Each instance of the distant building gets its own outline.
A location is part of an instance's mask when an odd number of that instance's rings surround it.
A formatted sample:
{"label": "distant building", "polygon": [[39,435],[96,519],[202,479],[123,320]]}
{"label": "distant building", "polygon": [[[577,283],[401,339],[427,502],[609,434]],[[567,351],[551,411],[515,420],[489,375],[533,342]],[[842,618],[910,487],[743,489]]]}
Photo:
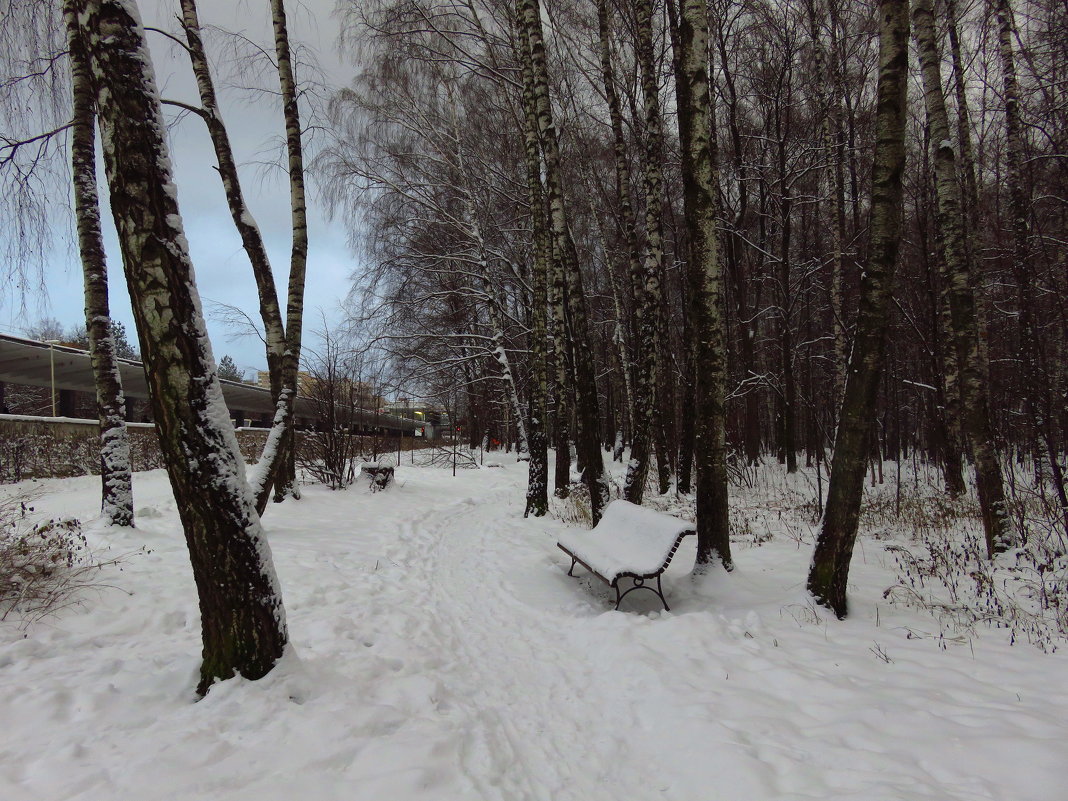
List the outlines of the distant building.
{"label": "distant building", "polygon": [[417,434],[431,438],[437,438],[449,425],[449,418],[444,408],[437,404],[426,402],[420,402],[404,397],[386,405],[384,411],[389,414],[423,423],[421,433],[417,428]]}
{"label": "distant building", "polygon": [[[354,381],[349,378],[339,378],[334,383],[334,393],[337,400],[351,405],[357,408],[381,413],[385,413],[387,403],[386,399],[374,392],[374,385],[366,382]],[[298,394],[309,398],[328,397],[330,388],[328,380],[322,379],[307,371],[299,371],[298,376]],[[256,384],[262,388],[270,389],[270,374],[266,371],[258,371]]]}
{"label": "distant building", "polygon": [[[302,395],[309,395],[315,384],[315,379],[313,375],[306,371],[298,371],[298,393]],[[270,379],[270,372],[261,370],[257,372],[256,386],[269,390],[271,388]]]}

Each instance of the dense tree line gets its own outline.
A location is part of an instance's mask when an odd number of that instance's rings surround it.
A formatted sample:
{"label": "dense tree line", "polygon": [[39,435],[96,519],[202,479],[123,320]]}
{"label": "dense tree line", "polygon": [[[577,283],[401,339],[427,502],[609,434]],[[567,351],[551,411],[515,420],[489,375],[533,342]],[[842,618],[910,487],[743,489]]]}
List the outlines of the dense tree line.
{"label": "dense tree line", "polygon": [[[604,448],[631,446],[627,497],[640,500],[651,463],[657,491],[692,489],[692,461],[707,456],[717,413],[707,382],[722,377],[728,459],[743,463],[774,456],[788,469],[825,462],[845,429],[840,418],[859,344],[881,352],[852,406],[855,468],[913,455],[941,466],[948,493],[963,492],[965,466],[975,465],[991,553],[1009,544],[1000,458],[1018,457],[1063,504],[1066,407],[1065,131],[1065,10],[1053,2],[914,3],[857,3],[832,0],[687,3],[558,0],[532,6],[491,0],[450,5],[424,0],[344,3],[347,40],[361,55],[357,80],[333,103],[336,143],[317,166],[334,180],[332,201],[366,237],[367,271],[359,275],[357,306],[404,371],[431,386],[463,388],[469,436],[520,437],[518,408],[535,408],[551,442],[574,441],[580,470],[601,458],[580,444],[593,427]],[[718,292],[705,307],[723,318],[701,331],[691,195],[695,153],[712,160]],[[709,20],[697,57],[710,82],[708,146],[694,151],[689,38],[694,12]],[[890,172],[902,195],[880,211],[879,136],[884,148],[901,148]],[[885,15],[893,13],[896,79],[887,75]],[[544,53],[549,105],[536,92],[539,52]],[[725,340],[723,368],[705,345],[718,329]],[[902,99],[896,116],[879,118],[891,95]],[[587,372],[596,382],[596,409],[583,388]],[[567,493],[568,471],[560,470],[555,489]]]}

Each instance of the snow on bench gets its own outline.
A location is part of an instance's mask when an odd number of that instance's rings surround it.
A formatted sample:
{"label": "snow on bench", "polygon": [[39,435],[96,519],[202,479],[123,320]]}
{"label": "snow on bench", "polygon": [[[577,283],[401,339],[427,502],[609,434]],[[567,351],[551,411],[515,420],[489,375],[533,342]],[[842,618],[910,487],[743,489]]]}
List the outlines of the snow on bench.
{"label": "snow on bench", "polygon": [[372,492],[386,488],[394,479],[394,466],[377,462],[368,462],[362,464],[360,468],[361,474],[369,479],[369,486]]}
{"label": "snow on bench", "polygon": [[[569,532],[561,537],[556,545],[573,559],[567,575],[573,575],[575,564],[580,564],[617,591],[616,610],[624,596],[637,589],[647,589],[657,594],[668,611],[668,605],[662,591],[661,577],[685,536],[696,533],[692,523],[621,500],[615,500],[607,505],[599,522],[592,530]],[[633,583],[631,587],[621,593],[620,578],[631,578]],[[654,578],[656,582],[655,588],[644,583]]]}

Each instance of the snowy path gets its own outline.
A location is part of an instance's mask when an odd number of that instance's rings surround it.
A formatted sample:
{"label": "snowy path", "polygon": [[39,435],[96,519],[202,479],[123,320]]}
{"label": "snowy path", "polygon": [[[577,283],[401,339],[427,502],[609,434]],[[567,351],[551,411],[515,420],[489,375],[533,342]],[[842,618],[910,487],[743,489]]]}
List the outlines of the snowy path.
{"label": "snowy path", "polygon": [[[566,577],[567,559],[553,546],[562,522],[522,519],[523,465],[461,473],[401,467],[398,486],[384,493],[308,491],[305,501],[273,507],[265,521],[280,576],[295,650],[265,681],[218,684],[201,704],[190,703],[199,647],[199,620],[185,551],[162,473],[137,476],[138,531],[101,534],[119,551],[148,545],[154,553],[131,561],[112,580],[131,594],[108,590],[87,605],[24,635],[6,623],[0,632],[0,797],[8,801],[159,799],[546,801],[604,801],[624,797],[694,801],[894,800],[1059,801],[1068,749],[1065,659],[1006,644],[995,635],[946,649],[909,633],[931,629],[931,620],[880,601],[888,577],[869,542],[854,567],[854,615],[844,623],[823,621],[807,607],[800,585],[809,552],[783,536],[762,547],[739,549],[737,572],[698,590],[686,575],[693,561],[693,541],[683,546],[664,579],[673,612],[660,613],[653,598],[642,614],[612,612],[605,586]],[[52,482],[40,508],[88,517],[96,502],[95,479]]]}
{"label": "snowy path", "polygon": [[588,798],[604,792],[606,787],[645,788],[650,778],[626,747],[626,735],[634,724],[634,710],[614,697],[614,686],[595,682],[585,649],[576,649],[561,625],[562,618],[524,600],[525,578],[514,569],[517,555],[526,551],[522,564],[544,560],[542,549],[529,547],[530,528],[507,518],[481,519],[478,508],[498,508],[516,495],[513,487],[497,490],[498,498],[467,498],[453,503],[421,525],[409,527],[400,546],[427,555],[414,579],[428,587],[438,649],[451,655],[450,667],[456,694],[473,724],[463,753],[463,767],[484,798],[556,799],[569,794]]}

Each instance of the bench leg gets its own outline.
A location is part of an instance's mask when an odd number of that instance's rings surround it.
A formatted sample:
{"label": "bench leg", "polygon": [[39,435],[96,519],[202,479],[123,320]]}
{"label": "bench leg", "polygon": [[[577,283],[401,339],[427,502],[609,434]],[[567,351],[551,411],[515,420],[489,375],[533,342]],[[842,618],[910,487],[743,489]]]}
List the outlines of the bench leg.
{"label": "bench leg", "polygon": [[655,593],[660,599],[664,606],[665,611],[670,611],[670,608],[662,591],[661,576],[656,576],[656,586],[655,588],[645,583],[645,579],[633,579],[633,586],[621,593],[618,578],[613,586],[616,590],[617,598],[615,610],[618,610],[621,602],[624,597],[635,590],[645,589]]}
{"label": "bench leg", "polygon": [[573,572],[572,572],[577,563],[577,561],[573,556],[571,565],[568,572],[568,575],[573,577]]}

